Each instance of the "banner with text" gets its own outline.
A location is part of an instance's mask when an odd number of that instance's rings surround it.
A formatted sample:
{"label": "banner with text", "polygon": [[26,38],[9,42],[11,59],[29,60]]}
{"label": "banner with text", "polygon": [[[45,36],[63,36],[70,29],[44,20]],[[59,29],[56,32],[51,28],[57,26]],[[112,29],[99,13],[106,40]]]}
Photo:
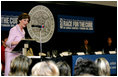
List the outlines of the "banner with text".
{"label": "banner with text", "polygon": [[1,11],[1,30],[9,30],[9,29],[17,24],[17,19],[18,17],[22,12],[8,11]]}
{"label": "banner with text", "polygon": [[93,33],[94,31],[94,18],[92,17],[88,17],[74,16],[73,16],[59,15],[58,16],[58,21],[57,19],[58,23],[58,32],[76,32],[89,33]]}

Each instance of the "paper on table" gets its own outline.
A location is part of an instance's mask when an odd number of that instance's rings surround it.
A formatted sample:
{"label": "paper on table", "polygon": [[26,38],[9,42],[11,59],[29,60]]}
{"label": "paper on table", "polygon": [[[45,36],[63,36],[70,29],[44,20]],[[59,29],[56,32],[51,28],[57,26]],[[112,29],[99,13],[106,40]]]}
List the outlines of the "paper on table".
{"label": "paper on table", "polygon": [[116,54],[116,51],[109,51],[110,54]]}
{"label": "paper on table", "polygon": [[96,52],[94,53],[96,54],[102,54],[102,51],[98,51]]}
{"label": "paper on table", "polygon": [[77,52],[78,55],[85,55],[85,53],[83,52]]}

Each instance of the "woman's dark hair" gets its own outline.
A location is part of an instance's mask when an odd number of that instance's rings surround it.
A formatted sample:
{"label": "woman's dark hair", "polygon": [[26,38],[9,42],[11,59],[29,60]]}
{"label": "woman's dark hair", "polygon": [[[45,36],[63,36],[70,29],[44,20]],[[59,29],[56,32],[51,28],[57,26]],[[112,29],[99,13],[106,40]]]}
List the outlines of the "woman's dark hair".
{"label": "woman's dark hair", "polygon": [[97,65],[93,62],[87,59],[82,59],[76,62],[78,63],[75,65],[74,71],[74,75],[77,76],[84,74],[88,74],[96,76],[99,76],[98,69]]}
{"label": "woman's dark hair", "polygon": [[17,21],[19,25],[20,22],[18,21],[24,19],[28,18],[29,19],[28,23],[30,21],[30,17],[27,13],[23,13],[20,15],[19,16]]}

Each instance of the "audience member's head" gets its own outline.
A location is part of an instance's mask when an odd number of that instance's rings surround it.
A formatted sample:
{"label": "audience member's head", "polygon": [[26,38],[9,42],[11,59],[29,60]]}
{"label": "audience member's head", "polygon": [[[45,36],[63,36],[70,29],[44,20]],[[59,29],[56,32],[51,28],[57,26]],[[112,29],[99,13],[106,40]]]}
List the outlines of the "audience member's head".
{"label": "audience member's head", "polygon": [[32,69],[32,76],[59,76],[59,70],[55,63],[52,61],[43,61],[41,62],[40,62],[34,65]]}
{"label": "audience member's head", "polygon": [[95,63],[98,65],[99,69],[99,74],[102,76],[110,76],[110,66],[108,62],[105,58],[99,58],[97,59],[96,59]]}
{"label": "audience member's head", "polygon": [[26,56],[22,55],[20,55],[18,56],[12,60],[10,67],[10,71],[9,75],[12,76],[27,76],[27,75],[29,68],[29,67],[32,62],[32,60]]}
{"label": "audience member's head", "polygon": [[95,63],[87,59],[80,59],[76,61],[76,64],[74,70],[74,75],[77,76],[98,76],[99,75],[98,70],[98,68]]}
{"label": "audience member's head", "polygon": [[61,76],[71,76],[71,69],[69,65],[68,66],[67,62],[63,61],[59,61],[58,63],[57,61],[57,65],[59,69],[60,75]]}
{"label": "audience member's head", "polygon": [[86,39],[84,39],[84,45],[88,45],[88,40]]}
{"label": "audience member's head", "polygon": [[2,44],[5,48],[6,46],[6,42],[8,39],[8,35],[3,35],[1,39],[2,40],[1,43],[2,41],[1,46]]}
{"label": "audience member's head", "polygon": [[108,45],[111,45],[112,43],[112,38],[110,37],[108,37],[107,40]]}

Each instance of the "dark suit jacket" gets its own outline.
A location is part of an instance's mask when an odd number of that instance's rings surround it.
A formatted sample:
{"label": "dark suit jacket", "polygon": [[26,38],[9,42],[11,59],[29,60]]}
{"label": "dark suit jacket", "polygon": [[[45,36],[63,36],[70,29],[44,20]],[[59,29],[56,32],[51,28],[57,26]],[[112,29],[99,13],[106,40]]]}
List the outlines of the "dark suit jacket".
{"label": "dark suit jacket", "polygon": [[107,44],[104,48],[104,52],[105,54],[109,54],[109,51],[115,51],[115,47],[113,45],[109,46]]}
{"label": "dark suit jacket", "polygon": [[84,52],[86,55],[86,53],[91,54],[93,54],[93,52],[91,48],[92,47],[88,45],[87,48],[88,46],[88,50],[86,50],[85,45],[82,45],[80,48],[80,52]]}

